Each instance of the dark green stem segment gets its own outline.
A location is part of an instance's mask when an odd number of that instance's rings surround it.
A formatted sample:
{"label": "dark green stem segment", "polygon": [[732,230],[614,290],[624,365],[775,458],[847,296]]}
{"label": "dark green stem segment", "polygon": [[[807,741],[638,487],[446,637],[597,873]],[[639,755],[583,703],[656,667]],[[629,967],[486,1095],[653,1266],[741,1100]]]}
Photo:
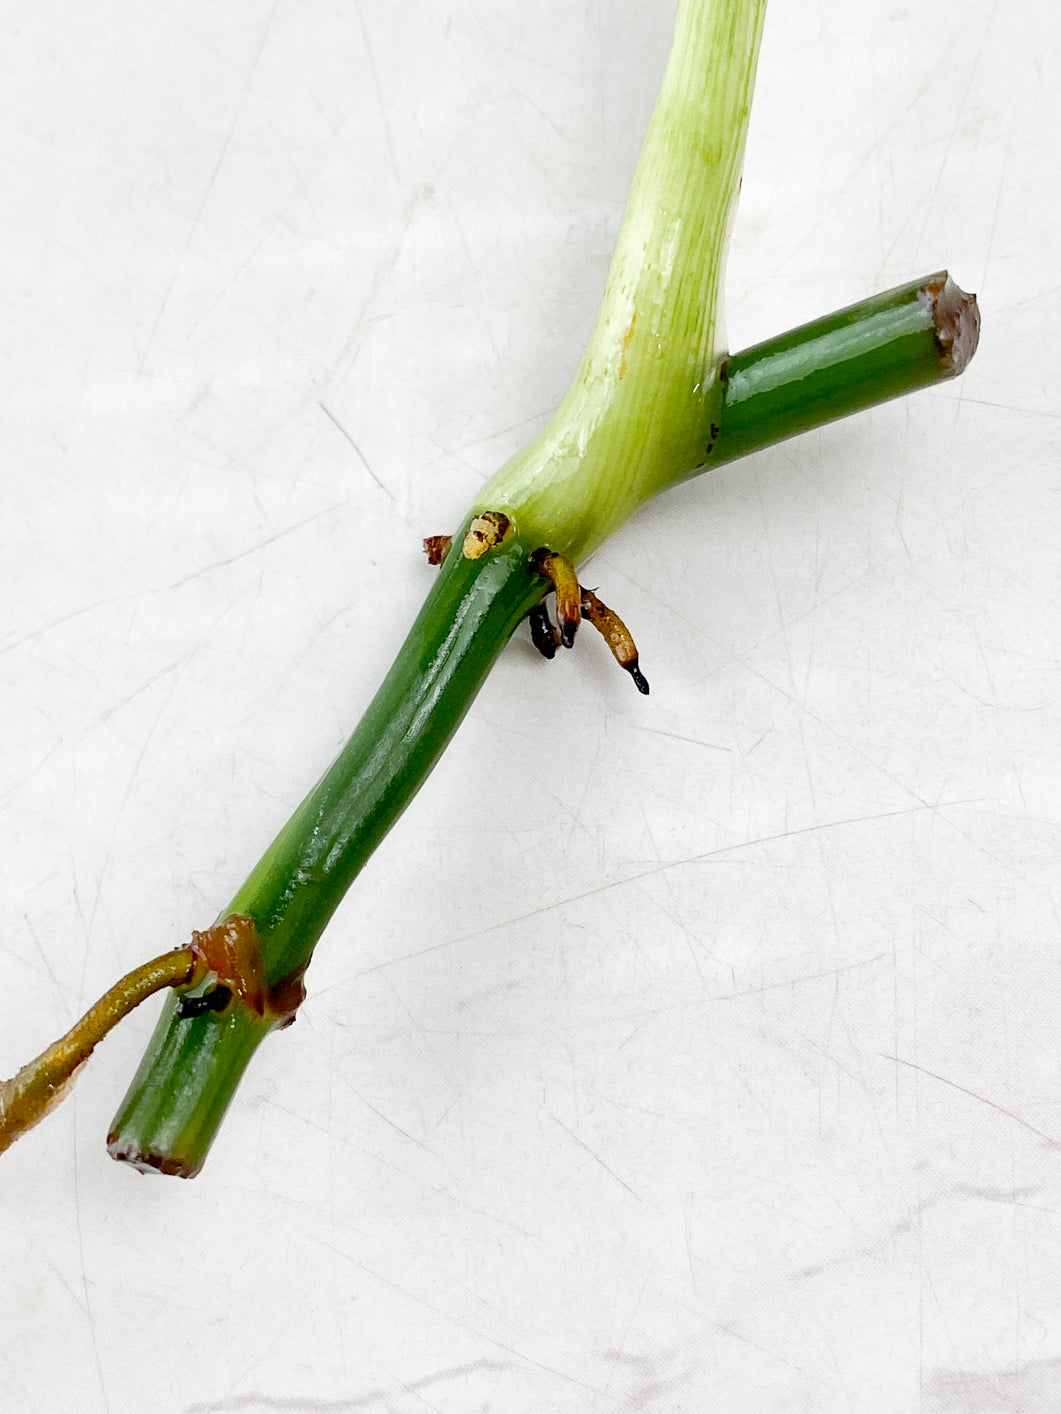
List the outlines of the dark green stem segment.
{"label": "dark green stem segment", "polygon": [[851,414],[962,373],[976,350],[981,322],[975,296],[962,292],[945,270],[864,300],[729,357],[721,366],[724,394],[720,432],[709,461],[693,475]]}
{"label": "dark green stem segment", "polygon": [[[513,536],[481,560],[465,559],[456,540],[394,664],[343,751],[277,837],[223,915],[243,914],[256,924],[266,982],[276,988],[300,977],[326,924],[363,865],[422,784],[455,731],[513,630],[545,593],[548,583],[529,566],[532,547]],[[181,1019],[171,998],[107,1139],[111,1155],[141,1167],[189,1177],[197,1173],[240,1077],[256,1047],[276,1022],[256,1015],[236,996],[224,1011]]]}
{"label": "dark green stem segment", "polygon": [[549,586],[528,564],[533,548],[514,535],[487,556],[474,560],[463,557],[458,537],[395,662],[354,733],[330,769],[291,818],[229,906],[229,912],[249,915],[258,927],[267,982],[274,985],[304,970],[320,935],[358,872],[431,771],[511,634]]}
{"label": "dark green stem segment", "polygon": [[[328,920],[365,862],[430,772],[514,629],[542,597],[548,584],[528,563],[537,548],[514,535],[481,559],[468,560],[455,543],[395,662],[345,749],[289,821],[222,916],[237,914],[251,918],[259,934],[266,982],[275,987],[298,980]],[[892,290],[736,355],[724,367],[724,402],[708,469],[818,425],[959,373],[975,350],[979,322],[974,298],[961,294],[944,273]],[[108,1137],[112,1155],[144,1168],[190,1177],[198,1172],[247,1062],[277,1020],[258,1016],[236,996],[225,1010],[181,1019],[172,995]]]}

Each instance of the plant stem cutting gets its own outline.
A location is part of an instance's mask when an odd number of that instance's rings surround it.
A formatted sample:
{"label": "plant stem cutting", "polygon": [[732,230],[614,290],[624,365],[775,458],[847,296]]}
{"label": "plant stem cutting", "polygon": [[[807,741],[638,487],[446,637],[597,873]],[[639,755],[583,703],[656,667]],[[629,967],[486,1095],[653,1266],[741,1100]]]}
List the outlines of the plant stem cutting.
{"label": "plant stem cutting", "polygon": [[633,637],[620,615],[581,582],[580,568],[591,553],[647,500],[697,473],[858,409],[961,372],[976,347],[977,305],[940,272],[728,357],[720,333],[720,296],[728,235],[738,193],[766,0],[681,0],[662,86],[636,172],[600,312],[570,390],[545,428],[491,479],[453,532],[424,542],[438,575],[398,656],[349,741],[209,929],[193,935],[192,944],[122,980],[70,1034],[0,1088],[0,1149],[43,1114],[104,1032],[151,990],[170,989],[155,1034],[113,1124],[108,1143],[112,1155],[136,1166],[189,1177],[199,1171],[245,1068],[264,1037],[293,1021],[304,992],[304,974],[326,925],[368,858],[428,775],[512,633],[529,616],[534,641],[546,658],[573,645],[581,623],[595,630],[643,695],[650,689]]}

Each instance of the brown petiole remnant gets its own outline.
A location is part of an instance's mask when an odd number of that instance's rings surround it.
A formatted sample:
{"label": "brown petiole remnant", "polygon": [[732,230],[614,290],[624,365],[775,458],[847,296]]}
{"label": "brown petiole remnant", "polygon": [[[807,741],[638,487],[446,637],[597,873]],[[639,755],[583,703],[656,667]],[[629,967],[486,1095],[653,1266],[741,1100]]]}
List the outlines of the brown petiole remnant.
{"label": "brown petiole remnant", "polygon": [[[465,533],[462,549],[464,557],[468,559],[478,559],[502,543],[511,528],[510,519],[502,512],[488,511],[474,517]],[[440,534],[426,537],[423,541],[423,549],[431,566],[441,566],[452,548],[453,536]]]}
{"label": "brown petiole remnant", "polygon": [[191,945],[170,951],[129,972],[110,988],[65,1035],[20,1069],[14,1077],[0,1083],[0,1153],[40,1121],[66,1096],[77,1074],[100,1041],[139,1004],[158,991],[171,987],[187,992],[178,1003],[178,1016],[185,1018],[225,1009],[236,997],[256,1014],[281,1027],[290,1024],[305,994],[300,977],[291,977],[270,988],[265,979],[254,921],[244,915],[232,915],[208,930],[193,933]]}
{"label": "brown petiole remnant", "polygon": [[453,536],[441,534],[427,537],[423,539],[423,548],[430,565],[439,566],[443,563],[451,548]]}
{"label": "brown petiole remnant", "polygon": [[188,1018],[209,1011],[222,1011],[235,996],[256,1015],[281,1027],[291,1024],[305,994],[300,976],[286,979],[272,987],[267,984],[262,963],[260,943],[254,921],[246,915],[232,914],[206,931],[192,933],[192,947],[204,961],[208,970],[208,988],[199,995],[188,996],[180,1001],[178,1014]]}

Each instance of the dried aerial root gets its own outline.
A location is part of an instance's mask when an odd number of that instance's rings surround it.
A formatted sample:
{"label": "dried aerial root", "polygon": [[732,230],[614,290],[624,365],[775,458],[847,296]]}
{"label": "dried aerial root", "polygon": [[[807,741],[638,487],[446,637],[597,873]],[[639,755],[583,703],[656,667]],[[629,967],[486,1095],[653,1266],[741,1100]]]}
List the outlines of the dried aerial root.
{"label": "dried aerial root", "polygon": [[586,619],[603,636],[617,662],[630,674],[639,692],[648,695],[650,688],[638,665],[638,654],[634,640],[620,617],[603,603],[592,590],[584,589],[579,585],[575,568],[567,558],[543,548],[531,557],[531,566],[552,582],[555,593],[559,629],[554,626],[544,603],[537,605],[528,615],[533,645],[548,659],[553,659],[559,643],[571,648],[579,620]]}
{"label": "dried aerial root", "polygon": [[528,615],[532,644],[548,661],[553,658],[560,643],[559,634],[550,617],[546,605],[542,602],[535,606]]}
{"label": "dried aerial root", "polygon": [[555,594],[556,613],[561,643],[568,648],[573,646],[576,632],[582,617],[581,608],[581,590],[574,565],[567,557],[543,548],[535,552],[531,559],[531,566],[551,581]]}
{"label": "dried aerial root", "polygon": [[593,591],[584,589],[581,595],[581,615],[602,634],[616,660],[631,676],[639,692],[648,696],[650,689],[649,684],[639,669],[638,653],[633,639],[620,617],[603,603]]}
{"label": "dried aerial root", "polygon": [[[650,688],[638,665],[638,653],[633,639],[620,617],[603,603],[592,590],[583,589],[579,583],[576,569],[567,557],[542,547],[530,557],[530,568],[550,581],[555,597],[557,625],[554,625],[544,601],[529,611],[528,619],[533,646],[547,659],[552,659],[560,645],[571,649],[580,622],[585,618],[603,636],[617,662],[630,674],[639,692],[648,695]],[[465,535],[463,553],[466,558],[479,558],[502,542],[510,528],[509,519],[501,512],[486,512],[474,519]],[[452,536],[437,535],[425,538],[423,546],[431,565],[441,565],[452,546]],[[208,997],[189,999],[182,1004],[182,1015],[191,1015],[219,1007],[220,1003]]]}

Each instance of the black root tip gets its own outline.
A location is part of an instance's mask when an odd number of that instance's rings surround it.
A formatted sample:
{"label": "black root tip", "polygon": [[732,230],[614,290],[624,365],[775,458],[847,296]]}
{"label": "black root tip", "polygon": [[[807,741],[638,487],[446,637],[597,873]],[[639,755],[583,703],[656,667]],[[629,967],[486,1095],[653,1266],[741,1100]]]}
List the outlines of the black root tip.
{"label": "black root tip", "polygon": [[532,609],[528,616],[532,642],[535,648],[548,660],[554,659],[557,648],[557,635],[545,605],[540,603]]}
{"label": "black root tip", "polygon": [[634,662],[624,665],[632,678],[638,691],[644,695],[649,695],[650,691],[650,686],[640,669],[636,660]]}

